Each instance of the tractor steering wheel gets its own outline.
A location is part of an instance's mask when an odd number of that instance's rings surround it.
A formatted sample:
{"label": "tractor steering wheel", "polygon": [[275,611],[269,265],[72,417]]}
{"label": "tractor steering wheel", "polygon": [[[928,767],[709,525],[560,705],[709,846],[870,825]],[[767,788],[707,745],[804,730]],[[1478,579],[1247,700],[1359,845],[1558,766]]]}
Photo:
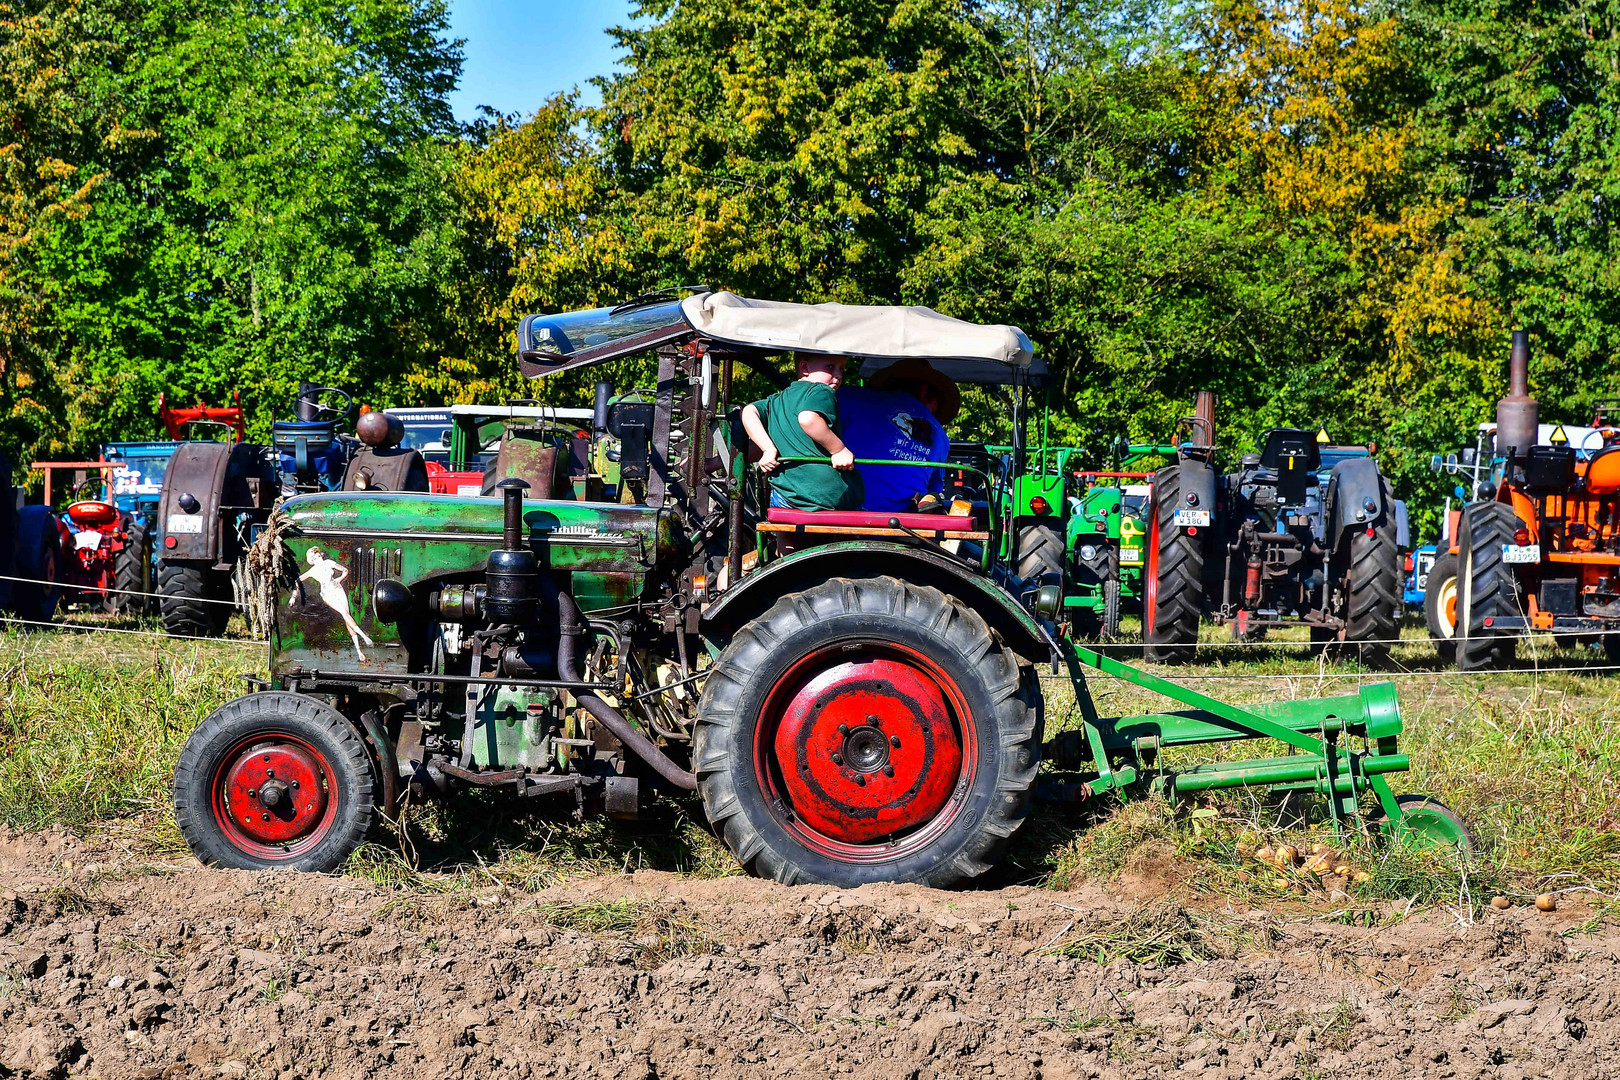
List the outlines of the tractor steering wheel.
{"label": "tractor steering wheel", "polygon": [[[337,420],[346,416],[353,409],[353,396],[347,392],[337,387],[310,387],[299,393],[295,400],[295,415],[298,411],[298,405],[305,403],[316,413],[315,420]],[[342,399],[341,407],[330,405],[323,399],[335,394]]]}

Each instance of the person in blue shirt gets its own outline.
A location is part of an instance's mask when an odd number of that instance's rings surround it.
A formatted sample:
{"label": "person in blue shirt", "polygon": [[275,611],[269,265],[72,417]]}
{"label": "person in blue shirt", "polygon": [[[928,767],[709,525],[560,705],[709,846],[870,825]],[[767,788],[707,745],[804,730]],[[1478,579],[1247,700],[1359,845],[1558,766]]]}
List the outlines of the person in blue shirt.
{"label": "person in blue shirt", "polygon": [[[954,383],[922,360],[901,360],[874,374],[863,388],[846,387],[837,392],[844,440],[857,459],[884,459],[918,461],[945,461],[951,444],[943,424],[954,418],[960,407],[960,392]],[[915,509],[919,495],[939,493],[943,485],[942,470],[902,466],[861,465],[860,470],[866,488],[862,509],[874,511],[907,511]]]}

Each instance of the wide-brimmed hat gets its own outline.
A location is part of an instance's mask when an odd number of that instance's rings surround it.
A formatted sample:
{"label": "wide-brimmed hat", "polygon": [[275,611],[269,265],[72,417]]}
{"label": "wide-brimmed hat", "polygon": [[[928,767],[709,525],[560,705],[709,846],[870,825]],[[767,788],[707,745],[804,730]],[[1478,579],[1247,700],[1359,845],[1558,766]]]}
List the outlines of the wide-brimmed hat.
{"label": "wide-brimmed hat", "polygon": [[935,394],[937,406],[934,411],[937,420],[942,424],[948,423],[958,415],[961,404],[961,392],[955,383],[924,360],[916,358],[907,358],[899,360],[876,372],[865,381],[868,386],[881,390],[893,388],[896,383],[915,382],[927,385]]}

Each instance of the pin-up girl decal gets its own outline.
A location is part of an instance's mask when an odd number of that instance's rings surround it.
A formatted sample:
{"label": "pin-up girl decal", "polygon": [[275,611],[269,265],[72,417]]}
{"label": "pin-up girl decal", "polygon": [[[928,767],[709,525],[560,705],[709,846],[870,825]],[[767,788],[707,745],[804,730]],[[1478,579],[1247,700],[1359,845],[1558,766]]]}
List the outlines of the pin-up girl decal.
{"label": "pin-up girl decal", "polygon": [[321,601],[341,616],[353,640],[357,655],[363,663],[366,659],[361,649],[361,642],[368,646],[375,644],[362,630],[350,612],[349,599],[342,585],[349,573],[348,568],[326,556],[325,552],[319,547],[311,547],[307,556],[311,568],[300,576],[300,580],[313,580],[318,584]]}

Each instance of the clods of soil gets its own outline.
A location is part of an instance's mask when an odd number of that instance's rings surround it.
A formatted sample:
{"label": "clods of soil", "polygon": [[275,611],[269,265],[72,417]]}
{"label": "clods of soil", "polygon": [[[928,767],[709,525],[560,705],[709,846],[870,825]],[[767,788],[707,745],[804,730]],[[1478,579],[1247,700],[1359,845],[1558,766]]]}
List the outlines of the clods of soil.
{"label": "clods of soil", "polygon": [[652,872],[592,879],[542,892],[396,892],[355,879],[286,873],[254,874],[120,860],[59,835],[0,838],[0,1076],[41,1077],[807,1077],[1406,1077],[1600,1077],[1620,1075],[1620,929],[1583,926],[1591,912],[1567,902],[1554,913],[1486,908],[1471,925],[1440,909],[1401,919],[1381,908],[1290,914],[1128,901],[1102,889],[941,892],[910,886],[791,888],[740,878],[693,880]]}

